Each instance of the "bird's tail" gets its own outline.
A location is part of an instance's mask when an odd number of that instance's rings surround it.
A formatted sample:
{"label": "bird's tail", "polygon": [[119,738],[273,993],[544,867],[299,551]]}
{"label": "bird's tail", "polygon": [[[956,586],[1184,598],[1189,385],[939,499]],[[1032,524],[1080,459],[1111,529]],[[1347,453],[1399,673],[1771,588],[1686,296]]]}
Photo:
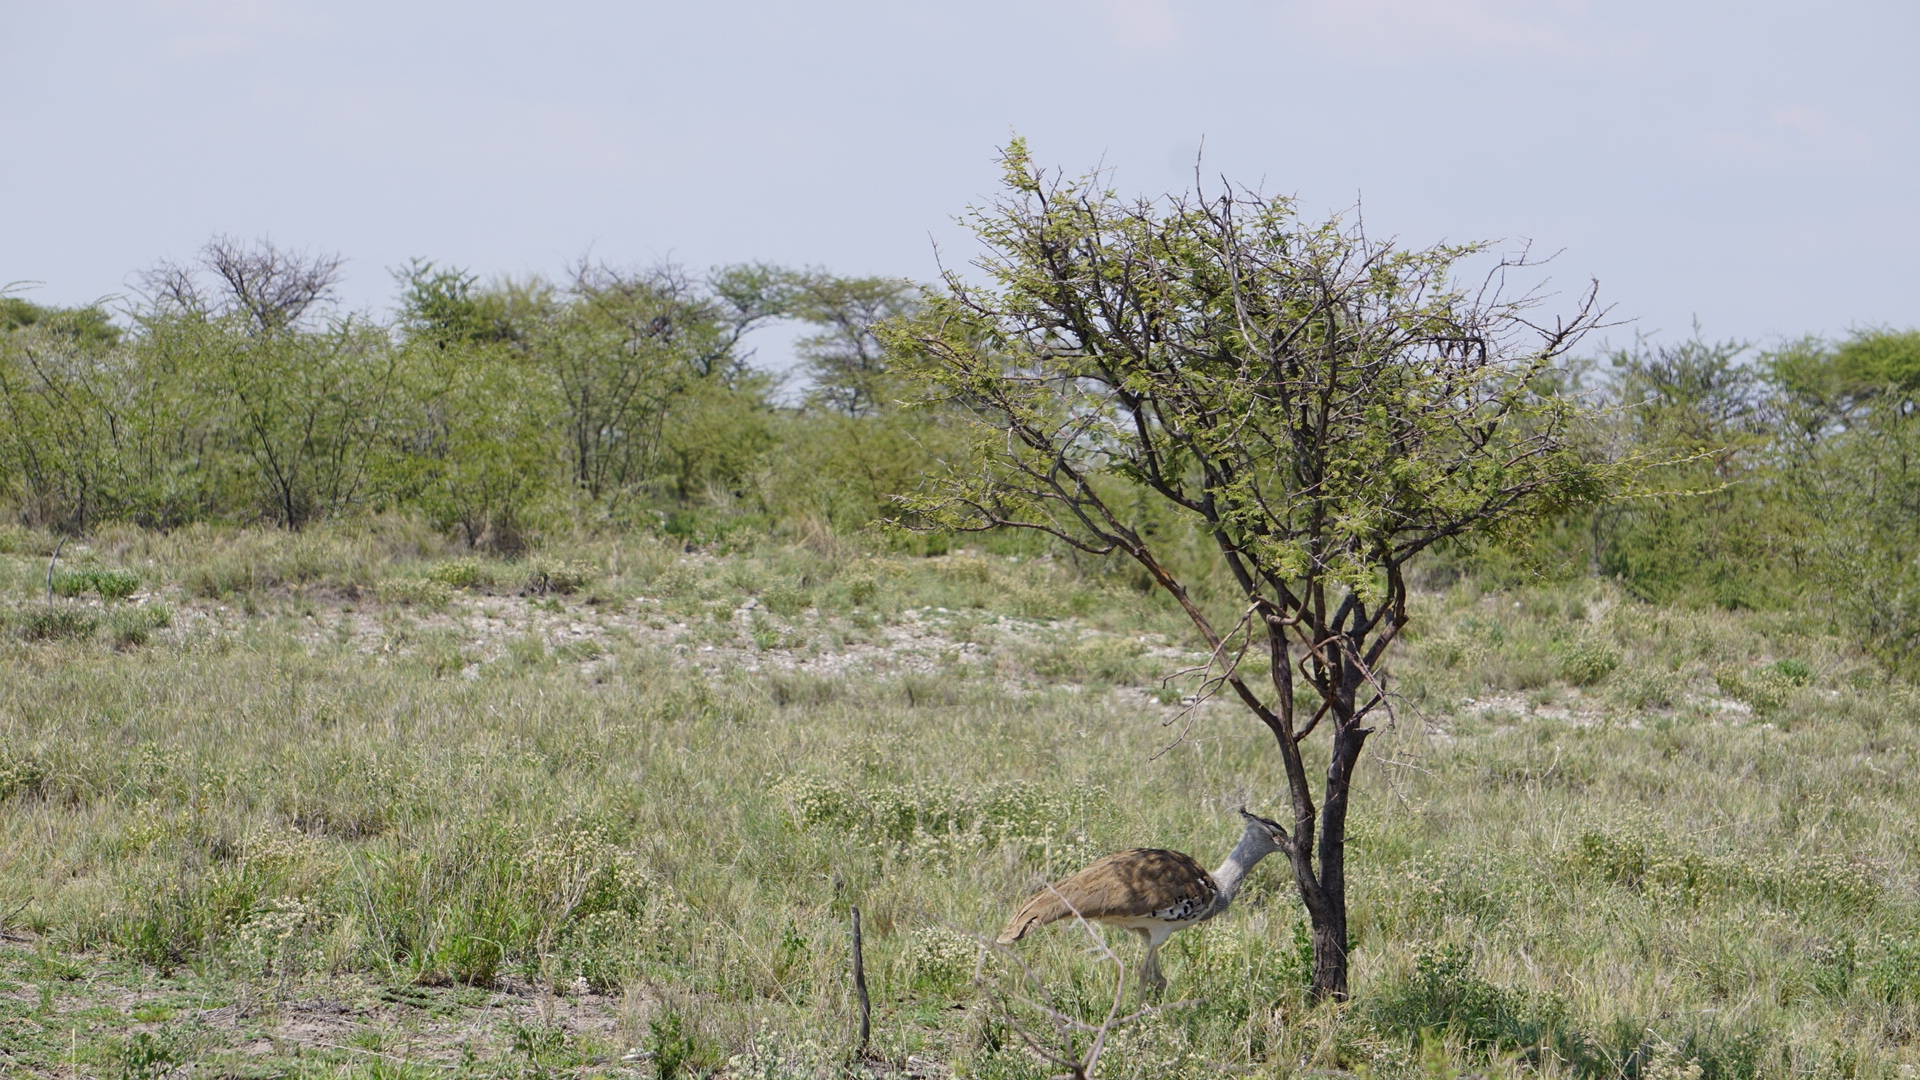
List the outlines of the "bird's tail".
{"label": "bird's tail", "polygon": [[1056,891],[1051,888],[1034,896],[1022,906],[996,938],[998,944],[1007,945],[1019,940],[1032,930],[1063,918],[1071,917],[1072,912]]}

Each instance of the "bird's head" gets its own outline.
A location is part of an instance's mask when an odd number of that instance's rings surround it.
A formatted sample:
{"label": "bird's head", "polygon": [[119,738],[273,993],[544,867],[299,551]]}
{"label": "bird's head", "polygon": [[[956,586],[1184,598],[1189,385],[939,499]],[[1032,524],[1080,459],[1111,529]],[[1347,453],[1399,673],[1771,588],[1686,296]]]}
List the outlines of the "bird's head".
{"label": "bird's head", "polygon": [[1287,832],[1279,823],[1241,808],[1237,812],[1246,820],[1245,838],[1252,840],[1266,849],[1266,853],[1276,852],[1285,850],[1288,840]]}

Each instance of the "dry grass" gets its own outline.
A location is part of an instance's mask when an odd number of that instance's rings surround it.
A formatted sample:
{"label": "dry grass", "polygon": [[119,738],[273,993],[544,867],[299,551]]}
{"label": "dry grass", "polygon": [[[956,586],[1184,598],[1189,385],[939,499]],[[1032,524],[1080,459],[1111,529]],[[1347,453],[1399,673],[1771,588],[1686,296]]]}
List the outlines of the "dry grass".
{"label": "dry grass", "polygon": [[[666,1070],[794,1077],[836,1071],[1040,1076],[1000,1011],[996,963],[979,986],[967,931],[992,929],[1040,879],[1118,846],[1172,846],[1213,861],[1237,833],[1233,808],[1275,806],[1277,763],[1255,723],[1214,701],[1172,750],[1180,692],[1156,678],[1191,662],[1173,616],[1141,593],[1052,561],[963,554],[915,561],[830,545],[705,556],[639,538],[584,540],[521,562],[474,560],[407,522],[350,531],[106,534],[63,556],[71,571],[129,571],[142,585],[125,601],[79,590],[55,603],[94,620],[85,633],[0,640],[0,1062],[33,1075],[158,1075],[191,1060],[215,1075],[658,1075]],[[1169,944],[1170,999],[1205,999],[1128,1028],[1102,1063],[1103,1076],[1503,1071],[1637,1077],[1904,1076],[1920,1059],[1920,927],[1916,921],[1915,696],[1788,617],[1649,609],[1586,583],[1483,595],[1467,585],[1425,595],[1402,659],[1395,723],[1372,742],[1354,845],[1357,1000],[1341,1011],[1303,1001],[1297,903],[1275,865],[1263,866],[1232,915]],[[1020,946],[1073,1008],[1103,1010],[1108,977],[1064,931]],[[878,1059],[853,1066],[844,920],[855,902],[866,913]],[[44,544],[16,535],[0,558],[0,608],[45,608]],[[166,610],[137,642],[113,629],[118,611]]]}

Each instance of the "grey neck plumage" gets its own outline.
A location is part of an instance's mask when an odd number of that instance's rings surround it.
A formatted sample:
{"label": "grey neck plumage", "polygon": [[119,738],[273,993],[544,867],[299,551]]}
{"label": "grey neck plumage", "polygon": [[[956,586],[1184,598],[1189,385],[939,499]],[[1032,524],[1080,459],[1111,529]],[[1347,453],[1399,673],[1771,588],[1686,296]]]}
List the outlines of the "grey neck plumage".
{"label": "grey neck plumage", "polygon": [[1215,904],[1216,911],[1224,909],[1238,892],[1247,874],[1266,856],[1276,850],[1273,843],[1249,828],[1219,868],[1212,875],[1220,892]]}

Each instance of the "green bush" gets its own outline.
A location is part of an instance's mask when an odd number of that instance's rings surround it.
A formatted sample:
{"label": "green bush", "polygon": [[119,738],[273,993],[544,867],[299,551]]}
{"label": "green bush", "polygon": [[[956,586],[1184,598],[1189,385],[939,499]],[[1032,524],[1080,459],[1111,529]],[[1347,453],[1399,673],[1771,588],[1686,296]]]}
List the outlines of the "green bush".
{"label": "green bush", "polygon": [[1856,913],[1875,904],[1881,888],[1864,865],[1832,853],[1798,854],[1771,852],[1760,854],[1711,856],[1692,851],[1650,826],[1613,831],[1593,830],[1582,835],[1569,858],[1574,868],[1654,897],[1696,904],[1711,896],[1727,893],[1751,895],[1787,910],[1801,911],[1829,907]]}
{"label": "green bush", "polygon": [[813,606],[814,602],[809,591],[797,585],[787,582],[781,582],[766,590],[760,600],[770,612],[783,618],[792,619]]}
{"label": "green bush", "polygon": [[849,601],[855,607],[865,606],[872,603],[879,591],[879,582],[871,574],[854,574],[847,577],[842,583]]}
{"label": "green bush", "polygon": [[1425,947],[1417,953],[1413,975],[1366,1004],[1369,1017],[1379,1028],[1415,1043],[1437,1035],[1449,1038],[1484,1056],[1497,1052],[1517,1052],[1529,1058],[1582,1040],[1566,1026],[1564,1005],[1556,999],[1493,984],[1471,972],[1470,956],[1457,945]]}
{"label": "green bush", "polygon": [[1775,676],[1796,686],[1807,686],[1813,681],[1813,671],[1805,661],[1794,658],[1788,658],[1776,662],[1762,669],[1770,672]]}
{"label": "green bush", "polygon": [[52,641],[85,639],[92,636],[99,623],[99,616],[88,609],[64,605],[56,606],[31,605],[14,611],[5,620],[19,637],[29,641]]}
{"label": "green bush", "polygon": [[1628,710],[1661,709],[1672,707],[1681,697],[1683,688],[1681,678],[1677,673],[1663,668],[1634,666],[1611,681],[1607,694],[1617,703]]}
{"label": "green bush", "polygon": [[1891,1004],[1907,1004],[1920,1003],[1920,941],[1890,939],[1881,943],[1879,954],[1868,969],[1867,978],[1875,993]]}
{"label": "green bush", "polygon": [[170,1075],[187,1059],[168,1031],[156,1032],[137,1032],[116,1046],[112,1057],[124,1080],[153,1080]]}
{"label": "green bush", "polygon": [[1079,784],[1062,793],[1017,780],[969,791],[938,783],[839,785],[815,776],[799,775],[782,780],[773,788],[802,827],[840,833],[908,860],[941,864],[971,853],[997,848],[1052,864],[1078,866],[1097,855],[1082,824],[1109,799],[1105,788]]}
{"label": "green bush", "polygon": [[1721,692],[1752,707],[1756,712],[1769,713],[1783,707],[1797,691],[1810,684],[1812,680],[1812,669],[1804,662],[1796,659],[1787,659],[1746,671],[1733,667],[1724,667],[1715,672],[1715,681]]}
{"label": "green bush", "polygon": [[982,946],[970,937],[944,927],[934,926],[915,930],[910,936],[907,949],[907,961],[912,983],[918,989],[938,993],[949,993],[969,979],[979,959]]}
{"label": "green bush", "polygon": [[1621,658],[1617,650],[1591,638],[1581,638],[1561,648],[1558,660],[1558,670],[1561,678],[1576,686],[1592,686],[1604,680],[1619,666]]}
{"label": "green bush", "polygon": [[592,565],[582,562],[543,558],[530,561],[527,566],[525,592],[535,595],[570,594],[578,591],[596,578],[597,570]]}
{"label": "green bush", "polygon": [[71,571],[58,571],[52,577],[53,592],[65,597],[77,597],[91,591],[110,601],[124,599],[139,589],[140,579],[136,574],[125,570],[80,569]]}
{"label": "green bush", "polygon": [[491,570],[477,559],[463,558],[437,564],[427,573],[428,580],[456,589],[469,589],[491,585],[495,582]]}
{"label": "green bush", "polygon": [[385,603],[414,605],[436,609],[444,608],[451,600],[452,590],[446,583],[428,579],[392,579],[379,584],[377,591],[378,598]]}
{"label": "green bush", "polygon": [[29,795],[38,793],[48,777],[45,767],[36,759],[8,752],[0,752],[0,801],[16,795]]}
{"label": "green bush", "polygon": [[116,646],[125,648],[145,645],[149,642],[153,631],[171,625],[172,610],[163,605],[148,604],[115,610],[109,614],[107,621]]}

